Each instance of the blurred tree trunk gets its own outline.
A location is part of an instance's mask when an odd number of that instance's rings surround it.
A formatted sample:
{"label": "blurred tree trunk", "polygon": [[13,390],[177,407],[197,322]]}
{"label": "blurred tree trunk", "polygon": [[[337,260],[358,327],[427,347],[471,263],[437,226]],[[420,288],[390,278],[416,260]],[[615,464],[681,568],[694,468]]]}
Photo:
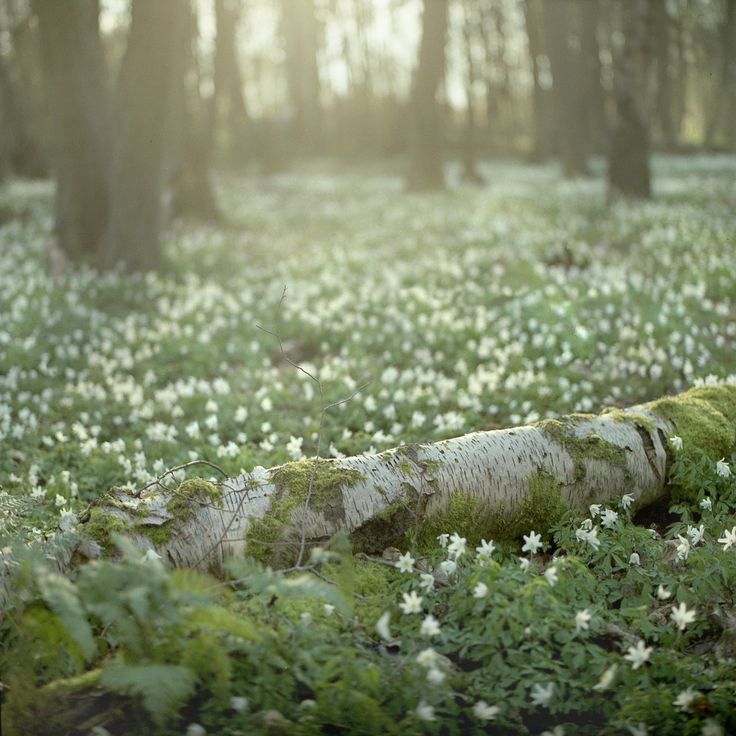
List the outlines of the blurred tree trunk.
{"label": "blurred tree trunk", "polygon": [[200,73],[197,59],[198,27],[196,12],[192,6],[185,4],[183,20],[171,69],[173,75],[171,102],[167,121],[168,127],[166,138],[169,145],[169,175],[171,190],[171,216],[189,218],[206,221],[216,221],[220,219],[210,175],[212,154],[211,137],[211,113],[206,107],[200,92]]}
{"label": "blurred tree trunk", "polygon": [[110,267],[121,261],[131,271],[157,269],[161,263],[160,230],[162,212],[164,129],[173,78],[172,63],[176,56],[177,38],[186,16],[187,4],[181,0],[132,0],[132,17],[127,46],[120,70],[114,118],[115,146],[111,170],[111,212],[102,255],[103,265]]}
{"label": "blurred tree trunk", "polygon": [[211,112],[212,118],[210,132],[212,137],[210,145],[215,146],[217,133],[221,125],[224,130],[224,148],[228,156],[241,163],[245,158],[250,136],[250,120],[245,100],[243,80],[237,50],[237,31],[240,20],[242,9],[240,0],[215,0],[216,40],[214,59],[214,91],[211,100]]}
{"label": "blurred tree trunk", "polygon": [[466,95],[467,101],[465,134],[462,144],[463,170],[462,176],[465,181],[474,184],[483,184],[485,180],[478,170],[477,153],[477,128],[475,112],[475,84],[477,80],[477,73],[473,47],[473,29],[478,27],[480,18],[472,12],[475,8],[477,0],[465,0],[463,7],[463,36],[466,59]]}
{"label": "blurred tree trunk", "polygon": [[539,60],[545,53],[543,43],[543,37],[540,14],[541,10],[537,0],[524,0],[523,7],[528,48],[530,59],[533,83],[532,106],[532,145],[530,157],[532,162],[543,162],[549,154],[548,117],[546,101],[546,94],[541,81],[541,71]]}
{"label": "blurred tree trunk", "polygon": [[574,177],[588,174],[586,133],[582,110],[585,75],[581,78],[581,74],[579,53],[574,53],[570,47],[571,8],[569,0],[547,0],[543,3],[545,23],[546,42],[553,80],[553,103],[555,107],[556,137],[565,177]]}
{"label": "blurred tree trunk", "polygon": [[586,139],[592,151],[603,154],[606,150],[608,128],[605,107],[605,97],[601,80],[602,72],[598,39],[598,30],[601,7],[600,0],[576,0],[579,19],[580,68],[584,75],[582,89],[583,93],[579,100],[579,107],[586,131]]}
{"label": "blurred tree trunk", "polygon": [[445,48],[448,24],[448,0],[424,0],[421,39],[419,47],[417,67],[414,76],[411,106],[412,134],[411,138],[412,160],[408,183],[409,188],[416,191],[442,188],[444,184],[443,165],[443,148],[440,109],[436,98],[439,87],[445,73]]}
{"label": "blurred tree trunk", "polygon": [[736,0],[726,0],[723,20],[720,27],[719,69],[710,112],[708,117],[705,138],[706,147],[711,148],[722,146],[736,149]]}
{"label": "blurred tree trunk", "polygon": [[657,127],[662,146],[666,150],[674,150],[676,146],[676,140],[673,117],[672,68],[671,39],[671,23],[666,3],[654,3],[653,10],[653,33],[654,55],[656,62],[656,117]]}
{"label": "blurred tree trunk", "polygon": [[672,20],[672,27],[675,37],[676,61],[676,68],[673,76],[675,81],[673,107],[673,128],[675,140],[679,141],[681,131],[687,108],[689,65],[686,44],[686,15],[683,10],[677,18]]}
{"label": "blurred tree trunk", "polygon": [[76,0],[72,3],[62,3],[57,0],[32,0],[38,20],[42,53],[41,58],[46,86],[48,110],[53,126],[53,162],[57,188],[56,199],[56,231],[59,247],[73,260],[93,261],[107,223],[110,203],[108,195],[109,187],[110,115],[104,56],[99,34],[96,0]]}
{"label": "blurred tree trunk", "polygon": [[624,45],[616,56],[615,65],[614,91],[616,102],[616,120],[613,128],[609,153],[608,170],[609,195],[648,198],[651,194],[649,126],[646,108],[650,50],[648,45],[652,8],[659,0],[626,0],[625,4],[619,6],[623,21]]}
{"label": "blurred tree trunk", "polygon": [[319,49],[319,27],[315,13],[314,0],[282,0],[281,12],[282,26],[286,50],[286,69],[290,95],[294,111],[293,140],[297,150],[301,153],[314,153],[321,149],[321,131],[320,84],[317,58]]}

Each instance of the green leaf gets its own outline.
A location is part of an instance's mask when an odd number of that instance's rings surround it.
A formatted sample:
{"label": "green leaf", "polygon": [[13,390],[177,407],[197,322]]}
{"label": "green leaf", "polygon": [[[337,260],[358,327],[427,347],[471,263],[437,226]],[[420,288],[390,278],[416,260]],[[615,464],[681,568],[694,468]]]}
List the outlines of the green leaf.
{"label": "green leaf", "polygon": [[113,663],[104,668],[101,679],[103,685],[113,691],[121,694],[141,697],[145,708],[157,723],[161,724],[182,705],[193,692],[195,684],[195,676],[189,669],[180,666],[160,664],[128,665]]}

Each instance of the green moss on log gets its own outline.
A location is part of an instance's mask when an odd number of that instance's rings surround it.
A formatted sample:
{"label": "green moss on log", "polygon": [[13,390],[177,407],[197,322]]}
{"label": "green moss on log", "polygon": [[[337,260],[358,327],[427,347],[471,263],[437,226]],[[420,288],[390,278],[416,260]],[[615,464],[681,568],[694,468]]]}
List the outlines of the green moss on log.
{"label": "green moss on log", "polygon": [[341,489],[365,479],[363,474],[356,470],[343,467],[332,460],[321,460],[316,463],[311,459],[286,464],[272,471],[270,479],[275,488],[270,508],[261,519],[253,519],[250,524],[246,536],[248,554],[266,563],[287,559],[290,551],[279,546],[283,541],[285,528],[290,524],[295,507],[304,505],[309,497],[309,508],[337,517],[342,516],[342,504]]}
{"label": "green moss on log", "polygon": [[681,437],[686,449],[698,448],[715,460],[728,456],[736,449],[736,384],[722,384],[721,385],[697,387],[677,396],[665,397],[652,402],[648,406],[652,411],[673,425],[675,433]]}

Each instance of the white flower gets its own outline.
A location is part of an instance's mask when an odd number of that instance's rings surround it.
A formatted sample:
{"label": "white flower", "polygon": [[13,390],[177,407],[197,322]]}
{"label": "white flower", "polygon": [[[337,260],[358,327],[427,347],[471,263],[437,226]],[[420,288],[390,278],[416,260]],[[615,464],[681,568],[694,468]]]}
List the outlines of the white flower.
{"label": "white flower", "polygon": [[601,525],[607,528],[612,528],[618,520],[618,514],[616,511],[606,508],[601,515]]}
{"label": "white flower", "polygon": [[313,619],[311,613],[307,612],[302,612],[300,615],[300,619],[303,624],[307,626],[311,624]]}
{"label": "white flower", "polygon": [[409,593],[403,593],[403,602],[399,604],[399,606],[405,614],[419,613],[421,610],[422,597],[417,595],[416,591],[413,590]]}
{"label": "white flower", "polygon": [[689,687],[685,690],[680,692],[673,702],[674,706],[683,712],[687,711],[693,701],[702,696],[700,692]]}
{"label": "white flower", "polygon": [[660,600],[666,600],[670,598],[672,594],[670,591],[661,584],[659,584],[657,591],[657,598]]}
{"label": "white flower", "polygon": [[729,478],[732,474],[729,465],[725,462],[724,457],[716,463],[716,473],[721,477],[725,478]]}
{"label": "white flower", "polygon": [[554,586],[558,581],[557,568],[553,565],[545,569],[544,576],[550,586]]}
{"label": "white flower", "polygon": [[696,609],[688,610],[684,602],[680,602],[679,607],[672,607],[672,612],[670,618],[676,625],[680,631],[684,631],[687,625],[695,620],[696,616]]}
{"label": "white flower", "polygon": [[436,717],[434,713],[434,707],[422,700],[418,705],[415,712],[417,716],[420,720],[427,721],[435,721]]}
{"label": "white flower", "polygon": [[248,698],[241,696],[234,696],[230,698],[230,707],[237,712],[241,712],[245,711],[248,705]]}
{"label": "white flower", "polygon": [[457,533],[453,533],[450,538],[450,542],[447,548],[448,552],[448,555],[457,560],[466,550],[466,538],[460,537]]}
{"label": "white flower", "polygon": [[593,547],[597,551],[601,544],[598,538],[598,527],[596,526],[586,533],[585,541]]}
{"label": "white flower", "polygon": [[592,690],[601,691],[606,690],[612,683],[615,677],[616,672],[619,665],[613,664],[602,673],[597,684],[593,686]]}
{"label": "white flower", "polygon": [[531,554],[535,554],[543,545],[541,542],[541,534],[537,534],[532,530],[529,535],[522,535],[525,543],[522,547],[522,552],[528,552]]}
{"label": "white flower", "polygon": [[440,627],[439,622],[432,614],[428,614],[423,621],[420,628],[420,635],[431,637],[440,634]]}
{"label": "white flower", "polygon": [[374,626],[376,631],[382,639],[387,641],[392,639],[392,637],[389,628],[390,616],[390,612],[386,610],[380,617]]}
{"label": "white flower", "polygon": [[532,704],[544,707],[548,706],[552,698],[554,690],[554,683],[550,682],[544,687],[539,684],[535,684],[530,694]]}
{"label": "white flower", "polygon": [[61,494],[56,494],[55,500],[55,504],[57,508],[60,508],[64,506],[66,502],[66,498],[65,497],[60,495]]}
{"label": "white flower", "polygon": [[592,618],[587,608],[582,610],[577,612],[575,616],[575,623],[577,631],[583,630],[587,630],[589,627],[589,622]]}
{"label": "white flower", "polygon": [[446,548],[448,544],[449,536],[449,534],[444,533],[446,534],[441,534],[437,536],[437,540],[441,548]]}
{"label": "white flower", "polygon": [[448,576],[452,575],[456,572],[457,566],[456,562],[453,560],[444,560],[439,566],[444,572]]}
{"label": "white flower", "polygon": [[627,727],[631,736],[647,736],[648,732],[646,725],[642,723],[632,724],[627,725]]}
{"label": "white flower", "polygon": [[677,553],[677,559],[682,561],[687,559],[689,554],[690,548],[690,541],[686,538],[681,535],[678,535],[679,544],[678,544],[676,549]]}
{"label": "white flower", "polygon": [[206,736],[206,731],[203,726],[197,723],[192,723],[187,726],[186,732],[186,736]]}
{"label": "white flower", "polygon": [[592,519],[587,518],[585,519],[584,519],[580,526],[580,530],[585,531],[589,531],[593,528],[593,524]]}
{"label": "white flower", "polygon": [[546,730],[539,735],[541,736],[565,736],[565,731],[564,726],[558,724],[551,730]]}
{"label": "white flower", "polygon": [[699,527],[688,525],[687,534],[690,538],[692,546],[695,546],[704,540],[705,527],[702,523]]}
{"label": "white flower", "polygon": [[732,547],[736,546],[736,525],[730,531],[726,529],[723,533],[724,536],[718,539],[718,543],[724,545],[723,551],[726,551]]}
{"label": "white flower", "polygon": [[701,731],[701,736],[724,736],[724,732],[722,727],[713,719],[708,718],[705,722]]}
{"label": "white flower", "polygon": [[395,565],[402,573],[409,573],[413,572],[415,560],[411,555],[410,552],[406,552],[405,554],[401,555]]}
{"label": "white flower", "polygon": [[499,707],[490,705],[483,700],[478,700],[473,707],[473,714],[480,720],[494,720],[500,711]]}
{"label": "white flower", "polygon": [[601,504],[592,504],[589,508],[590,515],[594,518],[598,516],[600,513],[602,508]]}
{"label": "white flower", "polygon": [[519,562],[522,572],[526,572],[528,569],[531,563],[529,559],[523,557],[519,557]]}
{"label": "white flower", "polygon": [[644,640],[639,640],[636,645],[628,648],[627,653],[624,657],[624,659],[632,663],[632,669],[636,670],[643,664],[648,661],[653,650],[653,647],[646,647]]}
{"label": "white flower", "polygon": [[677,451],[682,450],[683,446],[683,439],[679,436],[675,435],[669,438],[669,443],[672,448]]}
{"label": "white flower", "polygon": [[155,563],[161,560],[163,558],[153,549],[147,549],[145,553],[142,558],[143,561],[147,563]]}
{"label": "white flower", "polygon": [[622,496],[620,504],[624,510],[628,509],[631,504],[632,504],[634,500],[634,495],[626,493]]}
{"label": "white flower", "polygon": [[427,679],[430,683],[434,684],[438,684],[442,682],[445,678],[445,673],[435,667],[431,667],[427,673]]}
{"label": "white flower", "polygon": [[326,615],[329,616],[333,613],[335,609],[335,605],[325,603],[324,605],[323,603],[323,609]]}
{"label": "white flower", "polygon": [[705,510],[711,511],[712,509],[712,500],[708,497],[704,497],[700,502],[700,507]]}
{"label": "white flower", "polygon": [[632,552],[630,556],[629,563],[631,565],[639,566],[640,564],[640,557],[638,553],[636,552]]}
{"label": "white flower", "polygon": [[437,660],[437,655],[434,649],[430,647],[423,650],[417,655],[416,660],[418,663],[426,667],[430,667],[434,666]]}
{"label": "white flower", "polygon": [[419,586],[429,592],[433,589],[435,580],[432,574],[426,573],[420,573],[420,579]]}
{"label": "white flower", "polygon": [[480,546],[476,547],[476,552],[478,557],[482,559],[490,559],[492,554],[495,550],[495,546],[492,540],[488,542],[484,539],[483,539]]}
{"label": "white flower", "polygon": [[473,597],[480,599],[487,595],[489,590],[487,585],[482,582],[478,582],[475,586],[473,590]]}

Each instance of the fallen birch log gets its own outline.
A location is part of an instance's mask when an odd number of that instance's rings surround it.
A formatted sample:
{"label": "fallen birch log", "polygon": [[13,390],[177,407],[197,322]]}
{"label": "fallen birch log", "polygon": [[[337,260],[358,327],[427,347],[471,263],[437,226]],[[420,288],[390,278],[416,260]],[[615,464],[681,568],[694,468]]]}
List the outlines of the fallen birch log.
{"label": "fallen birch log", "polygon": [[679,434],[686,448],[699,447],[716,460],[736,449],[736,383],[700,387],[625,410],[609,410],[599,415],[571,415],[516,428],[474,433],[430,444],[406,445],[375,455],[350,457],[338,460],[305,460],[234,478],[216,485],[197,479],[187,480],[174,490],[152,490],[139,496],[117,488],[96,501],[80,519],[79,530],[88,541],[83,552],[90,557],[107,552],[113,531],[127,535],[142,549],[153,549],[174,566],[198,567],[219,574],[225,558],[248,553],[275,566],[290,566],[309,548],[344,530],[357,549],[374,554],[391,545],[401,546],[407,532],[444,520],[453,526],[442,530],[463,532],[457,509],[465,510],[468,524],[485,523],[490,539],[546,530],[565,508],[610,502],[629,492],[634,498],[634,508],[642,508],[667,494],[667,474],[673,454],[667,438]]}

